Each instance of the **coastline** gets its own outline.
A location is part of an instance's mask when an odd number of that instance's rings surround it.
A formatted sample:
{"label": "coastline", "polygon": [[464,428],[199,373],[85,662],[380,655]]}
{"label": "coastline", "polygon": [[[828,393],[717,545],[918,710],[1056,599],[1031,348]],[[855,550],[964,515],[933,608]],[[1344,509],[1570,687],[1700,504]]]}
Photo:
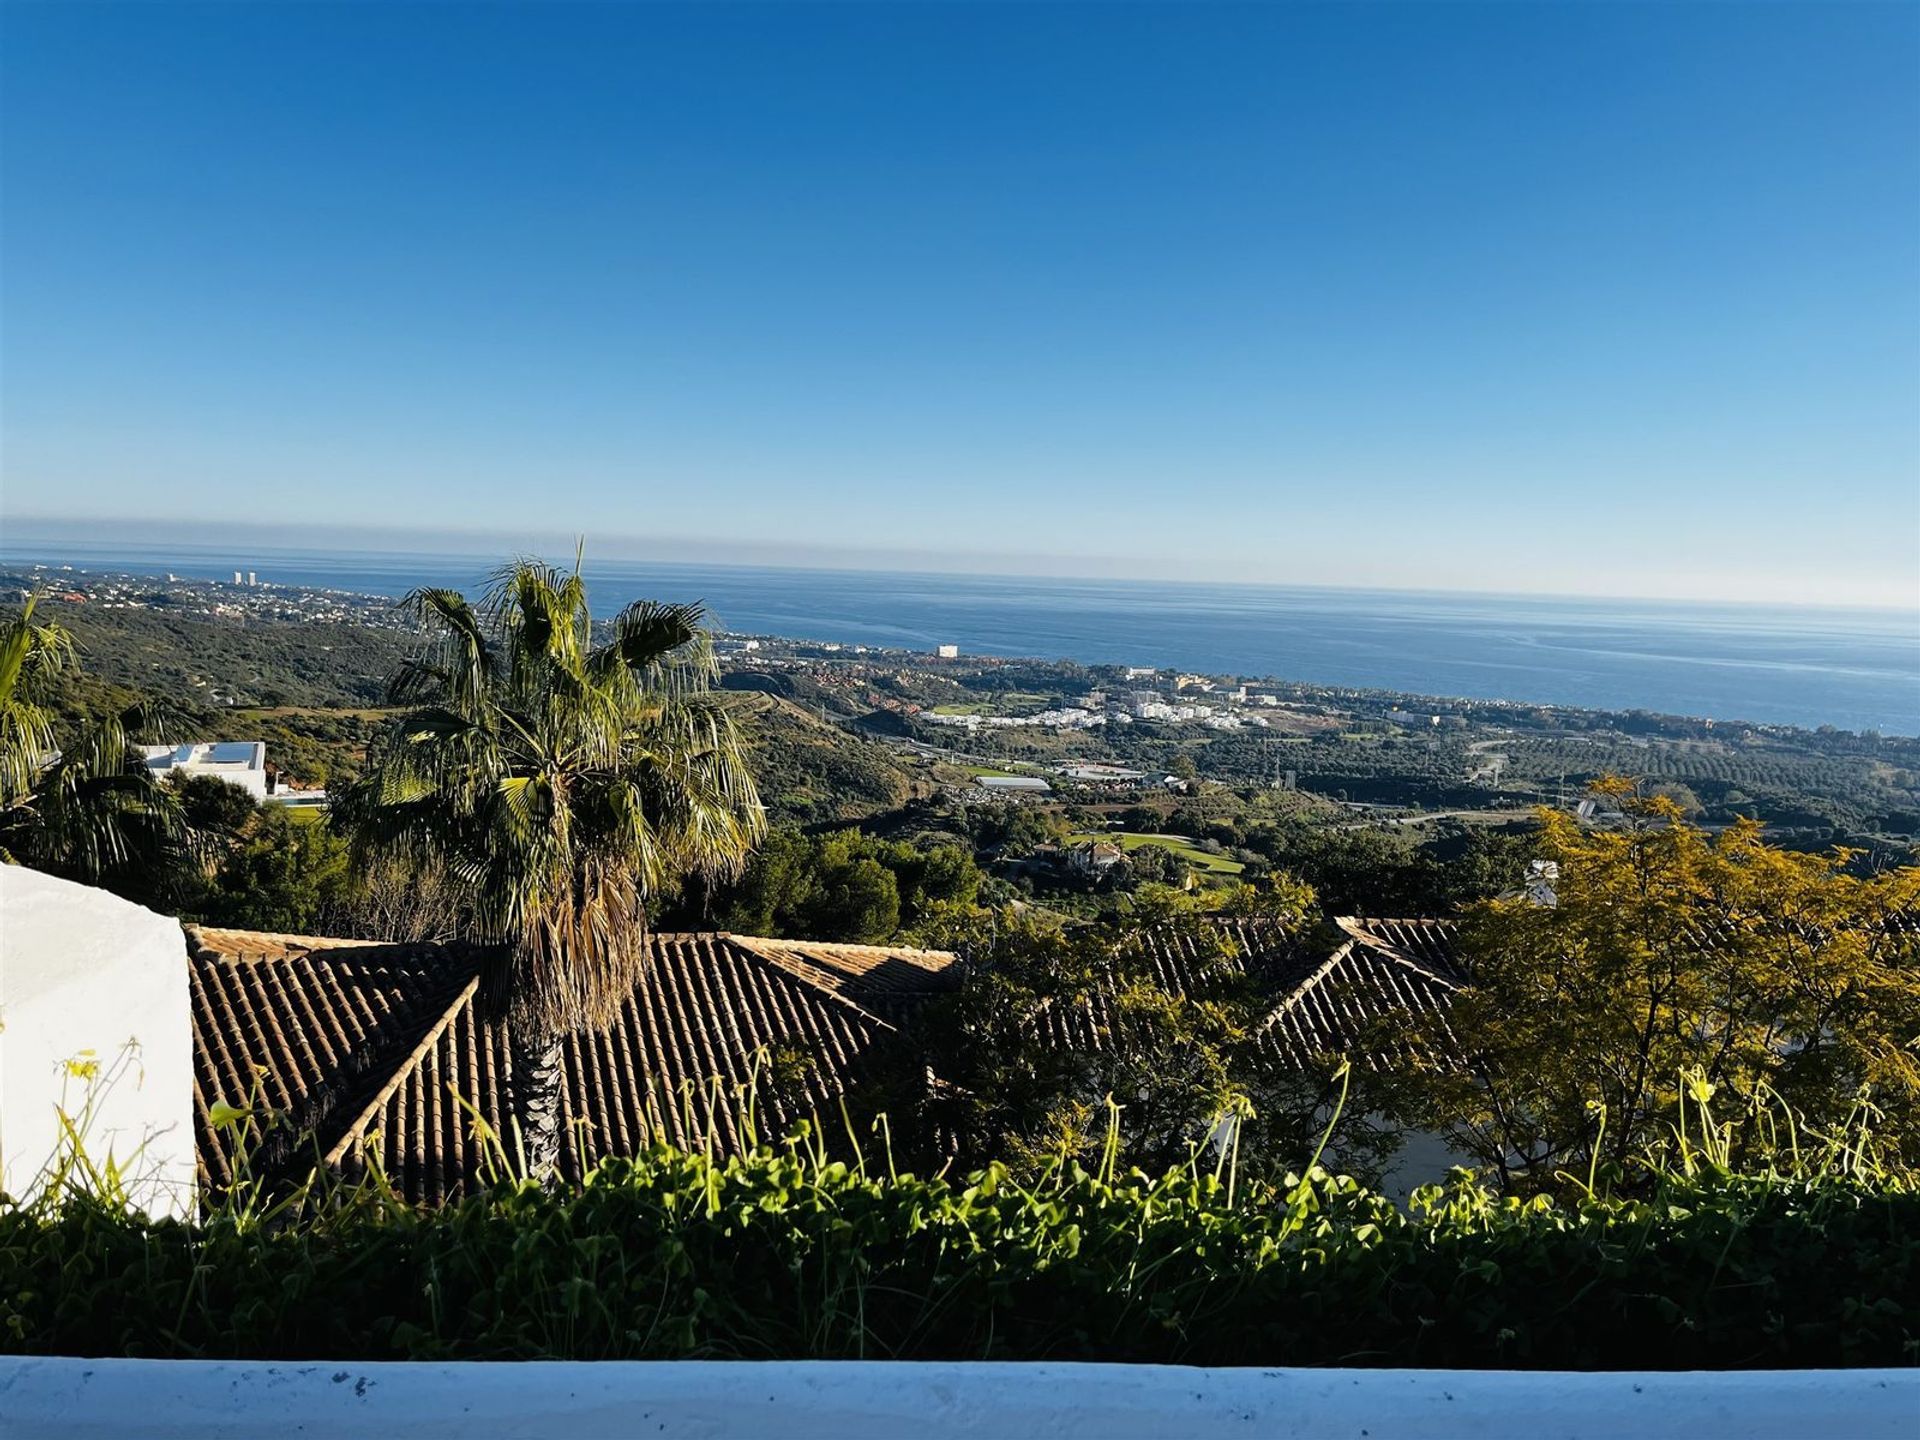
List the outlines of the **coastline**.
{"label": "coastline", "polygon": [[[738,634],[920,653],[954,642],[968,655],[1190,670],[1350,691],[1607,712],[1638,712],[1758,725],[1920,734],[1920,617],[1890,612],[1277,587],[849,572],[589,560],[585,568],[594,592],[617,607],[644,593],[705,598],[721,627]],[[254,569],[265,587],[394,598],[421,582],[473,588],[491,563],[475,557],[206,547],[44,546],[11,540],[0,548],[0,567],[19,573],[43,565],[45,574],[160,576],[171,570],[198,583],[223,584],[232,571]]]}

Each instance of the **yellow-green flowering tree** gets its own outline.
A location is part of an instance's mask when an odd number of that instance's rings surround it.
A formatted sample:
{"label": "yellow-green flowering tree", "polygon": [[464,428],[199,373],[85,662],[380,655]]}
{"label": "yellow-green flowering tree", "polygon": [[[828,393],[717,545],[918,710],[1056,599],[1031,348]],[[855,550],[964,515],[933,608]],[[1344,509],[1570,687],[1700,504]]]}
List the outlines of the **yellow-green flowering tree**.
{"label": "yellow-green flowering tree", "polygon": [[1623,781],[1595,787],[1619,800],[1621,824],[1596,830],[1556,811],[1541,814],[1543,854],[1560,866],[1553,904],[1515,897],[1476,905],[1465,916],[1461,944],[1470,982],[1447,1013],[1416,1024],[1416,1055],[1399,1100],[1407,1119],[1448,1134],[1513,1189],[1536,1190],[1601,1171],[1622,1175],[1636,1158],[1673,1143],[1684,1104],[1710,1096],[1727,1145],[1743,1161],[1759,1161],[1840,1123],[1868,1096],[1889,1155],[1910,1167],[1920,1162],[1920,870],[1907,868],[1865,877],[1848,872],[1849,853],[1802,854],[1766,844],[1759,825],[1745,820],[1715,835],[1688,824],[1670,798],[1641,798]]}

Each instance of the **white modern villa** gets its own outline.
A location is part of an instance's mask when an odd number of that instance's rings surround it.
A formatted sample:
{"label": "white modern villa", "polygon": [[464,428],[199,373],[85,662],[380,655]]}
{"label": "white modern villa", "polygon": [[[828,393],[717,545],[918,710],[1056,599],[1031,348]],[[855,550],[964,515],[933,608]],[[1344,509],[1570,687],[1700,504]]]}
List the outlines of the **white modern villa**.
{"label": "white modern villa", "polygon": [[265,743],[257,741],[193,742],[173,746],[149,745],[141,747],[148,768],[158,780],[176,774],[184,776],[214,776],[246,789],[258,800],[266,800],[268,790]]}

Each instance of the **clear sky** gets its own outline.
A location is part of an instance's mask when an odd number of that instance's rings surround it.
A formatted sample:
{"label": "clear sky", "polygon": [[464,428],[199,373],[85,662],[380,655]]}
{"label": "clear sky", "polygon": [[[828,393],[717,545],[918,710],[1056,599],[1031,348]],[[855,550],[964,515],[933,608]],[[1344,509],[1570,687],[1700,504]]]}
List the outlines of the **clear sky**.
{"label": "clear sky", "polygon": [[1920,5],[1803,5],[855,6],[13,5],[4,6],[3,520],[96,519],[103,537],[155,516],[192,526],[414,527],[532,538],[586,532],[603,554],[642,545],[686,555],[1251,580],[1920,605]]}

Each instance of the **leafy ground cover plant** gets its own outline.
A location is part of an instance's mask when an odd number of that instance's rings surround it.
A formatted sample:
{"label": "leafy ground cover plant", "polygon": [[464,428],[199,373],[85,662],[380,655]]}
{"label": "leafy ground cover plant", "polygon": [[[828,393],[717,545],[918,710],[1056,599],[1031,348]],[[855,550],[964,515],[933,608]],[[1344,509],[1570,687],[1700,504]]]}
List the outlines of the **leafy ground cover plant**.
{"label": "leafy ground cover plant", "polygon": [[956,1178],[892,1173],[882,1125],[866,1159],[837,1160],[811,1127],[741,1159],[660,1148],[565,1188],[510,1179],[439,1211],[407,1208],[376,1176],[352,1188],[322,1181],[270,1203],[243,1185],[193,1223],[147,1220],[116,1200],[114,1171],[89,1170],[81,1155],[37,1202],[0,1207],[0,1350],[106,1356],[374,1359],[704,1358],[1033,1359],[1245,1364],[1562,1368],[1664,1368],[1892,1365],[1920,1362],[1920,1193],[1878,1161],[1865,1108],[1843,1133],[1812,1137],[1759,1173],[1730,1169],[1727,1131],[1700,1102],[1651,1189],[1625,1197],[1574,1188],[1571,1199],[1500,1197],[1462,1173],[1400,1207],[1314,1165],[1278,1184],[1245,1185],[1230,1151],[1155,1175],[1118,1170],[1118,1134],[1092,1167],[1068,1158],[1024,1183],[996,1164]]}

